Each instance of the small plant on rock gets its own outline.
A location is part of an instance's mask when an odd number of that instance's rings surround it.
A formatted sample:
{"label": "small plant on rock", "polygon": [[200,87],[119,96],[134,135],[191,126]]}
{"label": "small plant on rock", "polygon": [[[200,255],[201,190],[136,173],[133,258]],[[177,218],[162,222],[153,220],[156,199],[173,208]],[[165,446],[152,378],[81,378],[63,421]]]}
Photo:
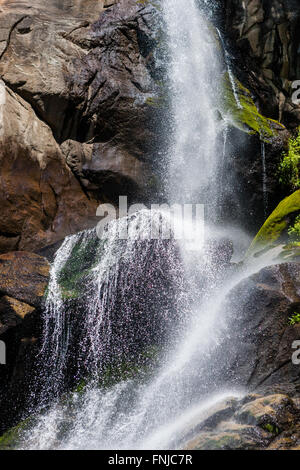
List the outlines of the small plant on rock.
{"label": "small plant on rock", "polygon": [[284,153],[283,158],[279,166],[279,179],[280,183],[291,188],[293,190],[300,189],[300,129],[299,127],[297,136],[289,139],[289,145],[288,152]]}
{"label": "small plant on rock", "polygon": [[291,242],[299,242],[300,240],[300,215],[298,215],[295,220],[294,225],[289,228],[288,231],[289,238]]}
{"label": "small plant on rock", "polygon": [[294,312],[294,313],[289,319],[289,325],[291,325],[292,326],[300,323],[300,313]]}

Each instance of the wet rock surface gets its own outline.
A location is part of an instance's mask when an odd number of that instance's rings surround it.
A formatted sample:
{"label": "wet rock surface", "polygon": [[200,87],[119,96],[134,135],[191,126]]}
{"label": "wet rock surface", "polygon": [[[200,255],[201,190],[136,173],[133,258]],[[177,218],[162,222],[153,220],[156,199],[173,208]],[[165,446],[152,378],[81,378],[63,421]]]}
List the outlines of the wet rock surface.
{"label": "wet rock surface", "polygon": [[[270,449],[285,450],[287,449],[294,450],[298,448],[300,443],[299,422],[300,411],[298,399],[292,399],[283,394],[272,394],[265,396],[252,394],[240,399],[228,399],[218,404],[218,410],[217,414],[213,408],[210,411],[210,419],[203,423],[201,432],[192,429],[188,431],[194,437],[187,439],[184,448],[187,450],[257,450]],[[226,419],[222,419],[221,410],[227,410],[227,415]],[[228,406],[230,403],[230,412],[228,412]]]}
{"label": "wet rock surface", "polygon": [[228,294],[224,307],[225,311],[230,311],[233,319],[228,328],[228,333],[224,346],[229,350],[228,363],[228,380],[254,390],[265,390],[268,386],[289,384],[294,391],[298,391],[300,383],[300,370],[298,365],[293,364],[292,359],[293,351],[293,343],[300,338],[300,328],[299,324],[290,325],[290,318],[299,311],[300,293],[299,283],[300,263],[288,263],[267,267],[241,282]]}
{"label": "wet rock surface", "polygon": [[264,114],[281,121],[291,126],[298,126],[300,115],[299,106],[293,103],[292,96],[295,90],[292,86],[293,81],[298,80],[300,76],[299,47],[300,40],[299,33],[300,7],[298,0],[259,0],[251,1],[229,0],[225,2],[226,16],[225,28],[233,46],[236,69],[239,73],[249,84],[258,97],[261,109]]}
{"label": "wet rock surface", "polygon": [[[300,324],[290,321],[299,310],[300,292],[299,287],[300,263],[288,263],[267,267],[240,282],[228,295],[222,307],[223,315],[230,311],[232,320],[224,332],[223,341],[220,345],[220,353],[214,364],[216,381],[219,372],[222,376],[222,389],[245,389],[247,394],[242,398],[229,398],[219,402],[206,412],[206,416],[195,417],[185,437],[185,449],[247,450],[258,449],[298,449],[300,442],[299,424],[300,410],[300,371],[297,350],[300,338]],[[222,354],[225,349],[227,353],[225,361]]]}
{"label": "wet rock surface", "polygon": [[5,344],[6,358],[6,364],[0,367],[0,430],[7,429],[21,410],[24,403],[28,382],[31,375],[35,357],[38,351],[37,346],[37,340],[41,335],[41,314],[42,304],[49,278],[50,265],[46,259],[33,253],[19,251],[0,255],[0,340]]}

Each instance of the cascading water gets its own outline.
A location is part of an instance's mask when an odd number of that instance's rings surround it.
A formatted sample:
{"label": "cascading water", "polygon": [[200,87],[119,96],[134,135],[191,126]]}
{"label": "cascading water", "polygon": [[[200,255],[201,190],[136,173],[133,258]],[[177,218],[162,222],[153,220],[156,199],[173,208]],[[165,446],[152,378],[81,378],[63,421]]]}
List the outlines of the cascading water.
{"label": "cascading water", "polygon": [[[58,252],[52,270],[45,315],[45,329],[43,341],[41,378],[42,402],[52,401],[52,406],[37,417],[35,426],[24,437],[19,447],[38,449],[118,449],[177,448],[183,445],[187,426],[193,419],[204,417],[206,410],[223,396],[226,389],[224,377],[230,365],[225,352],[219,349],[223,342],[230,339],[227,320],[230,312],[220,314],[225,295],[241,276],[234,277],[220,287],[216,286],[224,275],[220,251],[215,257],[206,251],[188,251],[184,243],[161,239],[150,241],[149,227],[153,224],[147,210],[108,225],[107,233],[111,235],[106,241],[98,240],[93,230],[68,238]],[[212,214],[218,201],[217,169],[222,162],[222,149],[218,149],[218,137],[224,129],[217,116],[219,61],[216,39],[196,1],[190,0],[188,9],[183,0],[163,0],[163,12],[169,47],[169,84],[172,101],[173,129],[169,155],[169,201],[184,203],[199,202],[209,204]],[[133,360],[154,345],[161,349],[159,365],[145,364],[147,370],[144,375],[131,376],[123,360]],[[84,384],[66,399],[59,399],[61,392],[71,387],[65,384],[67,370],[76,384],[83,377]],[[122,373],[114,383],[104,380],[114,359]],[[116,232],[124,223],[129,224],[129,231],[137,235],[124,240],[119,239]],[[234,381],[227,384],[231,393],[238,383]],[[159,224],[165,218],[161,210],[158,214]]]}
{"label": "cascading water", "polygon": [[224,54],[225,63],[227,70],[228,76],[232,90],[235,100],[237,107],[237,108],[242,109],[242,106],[239,97],[237,88],[232,70],[230,60],[230,56],[225,45],[223,37],[220,31],[217,28],[217,32],[221,42]]}
{"label": "cascading water", "polygon": [[218,49],[218,43],[205,18],[200,12],[196,1],[190,1],[188,9],[185,3],[179,0],[164,0],[163,5],[163,12],[166,25],[170,61],[169,68],[169,83],[172,100],[173,130],[169,153],[169,202],[199,202],[209,204],[211,211],[217,202],[216,175],[220,161],[217,140],[221,125],[216,118],[218,99],[220,92],[220,63]]}
{"label": "cascading water", "polygon": [[266,219],[267,218],[268,204],[267,182],[267,178],[266,159],[265,142],[261,141],[261,148],[262,168],[262,177],[263,183],[262,187],[263,195],[264,218]]}
{"label": "cascading water", "polygon": [[[136,360],[139,353],[145,354],[149,348],[161,343],[171,333],[173,325],[180,323],[180,316],[184,317],[185,300],[186,296],[183,285],[183,267],[178,247],[173,238],[168,239],[162,238],[171,232],[170,219],[162,212],[144,210],[110,223],[106,228],[103,237],[99,240],[95,230],[89,230],[67,238],[57,253],[52,268],[44,314],[44,327],[43,344],[39,358],[39,371],[34,392],[41,405],[46,404],[71,386],[66,377],[70,377],[74,383],[88,375],[88,381],[99,377],[113,362],[117,367],[124,361]],[[126,230],[128,236],[124,240],[119,237]]]}

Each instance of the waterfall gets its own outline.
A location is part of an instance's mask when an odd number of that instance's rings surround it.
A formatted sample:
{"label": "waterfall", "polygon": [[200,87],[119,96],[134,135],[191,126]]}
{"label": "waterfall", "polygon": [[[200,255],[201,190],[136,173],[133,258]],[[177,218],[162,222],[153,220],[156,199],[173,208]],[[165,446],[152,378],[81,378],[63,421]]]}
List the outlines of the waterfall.
{"label": "waterfall", "polygon": [[[138,356],[147,354],[147,348],[164,343],[167,336],[171,334],[173,326],[181,324],[187,304],[181,255],[173,237],[169,218],[161,211],[142,210],[132,215],[109,223],[103,239],[98,238],[95,230],[86,231],[66,238],[62,246],[57,252],[52,266],[44,316],[44,331],[39,359],[39,375],[36,379],[34,391],[41,405],[59,396],[72,385],[66,380],[71,375],[74,384],[88,375],[88,380],[97,379],[114,362],[116,370],[124,360],[137,362]],[[119,237],[126,227],[129,236],[124,240]],[[163,238],[166,233],[172,234],[170,239]],[[156,230],[157,239],[150,238]]]}
{"label": "waterfall", "polygon": [[221,42],[224,54],[224,57],[227,70],[228,76],[232,90],[235,100],[237,107],[237,108],[242,109],[242,107],[238,93],[238,92],[231,66],[230,60],[230,56],[228,52],[222,35],[218,28],[217,32]]}
{"label": "waterfall", "polygon": [[[48,409],[42,410],[34,427],[24,435],[19,448],[46,449],[167,449],[183,447],[188,422],[205,415],[205,411],[225,395],[242,393],[235,383],[224,383],[224,377],[231,364],[221,346],[224,339],[230,338],[227,319],[230,312],[221,311],[227,292],[242,278],[240,274],[232,278],[227,274],[222,247],[214,250],[190,251],[174,238],[151,240],[149,232],[152,221],[148,210],[110,223],[107,228],[108,239],[99,240],[93,230],[67,238],[57,254],[52,269],[45,314],[43,346],[41,354],[41,376],[47,375],[40,385],[44,402],[53,403]],[[216,39],[196,0],[190,0],[188,8],[183,0],[164,0],[162,8],[168,45],[169,85],[173,126],[168,157],[169,202],[183,203],[200,202],[209,205],[209,212],[213,212],[218,200],[218,168],[222,163],[222,148],[218,148],[218,137],[224,131],[216,113],[219,93],[220,60]],[[153,345],[159,347],[158,361],[143,363],[144,352]],[[144,373],[129,374],[129,366],[123,367],[124,359],[146,366]],[[112,382],[104,380],[113,360],[122,373]],[[59,398],[72,384],[65,384],[67,370],[74,381],[74,391],[65,399]],[[129,224],[130,237],[126,240],[119,240],[118,233],[123,224]],[[216,229],[207,227],[207,238],[217,237]],[[162,211],[158,211],[158,223],[165,219]],[[219,288],[217,283],[226,277],[228,281]],[[227,135],[225,130],[223,144],[225,149]],[[83,377],[83,385],[75,387]]]}
{"label": "waterfall", "polygon": [[173,129],[169,154],[169,197],[170,201],[187,203],[196,200],[209,205],[212,210],[216,202],[216,178],[219,162],[217,143],[217,138],[221,125],[216,118],[218,99],[220,92],[220,84],[218,78],[221,74],[220,60],[217,41],[208,22],[200,12],[196,1],[190,1],[187,9],[185,2],[178,0],[164,0],[162,9],[165,21],[168,40],[170,62],[169,67],[169,90],[172,100]]}
{"label": "waterfall", "polygon": [[266,158],[265,146],[265,142],[261,141],[261,149],[262,169],[262,183],[263,198],[264,216],[265,220],[267,218],[268,204],[267,182]]}

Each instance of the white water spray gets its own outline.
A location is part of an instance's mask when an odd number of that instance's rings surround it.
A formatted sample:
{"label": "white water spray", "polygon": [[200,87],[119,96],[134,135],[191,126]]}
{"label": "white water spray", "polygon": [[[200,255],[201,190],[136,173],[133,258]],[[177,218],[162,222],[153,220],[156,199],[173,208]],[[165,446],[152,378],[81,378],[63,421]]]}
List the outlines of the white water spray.
{"label": "white water spray", "polygon": [[199,10],[196,1],[192,0],[187,7],[186,3],[180,0],[163,0],[163,12],[167,31],[170,60],[169,73],[170,92],[172,97],[173,132],[169,154],[169,190],[171,202],[192,202],[191,199],[201,197],[201,202],[206,203],[213,207],[216,202],[216,179],[217,169],[220,162],[217,145],[217,137],[220,130],[220,124],[216,118],[218,98],[220,91],[220,59],[218,51],[218,43],[208,22]]}
{"label": "white water spray", "polygon": [[223,37],[220,31],[217,28],[217,32],[221,42],[224,54],[225,64],[226,64],[228,76],[232,90],[235,100],[238,109],[243,109],[240,100],[238,93],[238,91],[235,80],[230,61],[230,55],[229,55],[225,45]]}

